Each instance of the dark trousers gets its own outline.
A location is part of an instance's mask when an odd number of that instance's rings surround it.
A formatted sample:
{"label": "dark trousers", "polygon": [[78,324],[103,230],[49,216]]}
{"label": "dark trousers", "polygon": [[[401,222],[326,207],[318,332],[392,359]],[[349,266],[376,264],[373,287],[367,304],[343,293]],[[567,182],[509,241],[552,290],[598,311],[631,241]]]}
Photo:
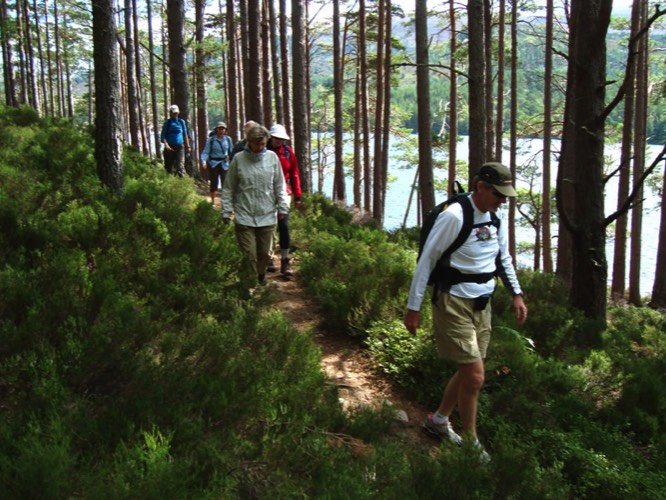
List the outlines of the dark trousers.
{"label": "dark trousers", "polygon": [[164,163],[166,171],[170,174],[178,175],[180,177],[185,177],[185,170],[184,166],[185,154],[184,148],[181,144],[180,146],[170,146],[173,150],[164,149],[163,153],[164,157]]}
{"label": "dark trousers", "polygon": [[218,178],[219,180],[220,190],[222,187],[228,170],[223,170],[221,165],[212,168],[208,164],[208,174],[210,182],[210,192],[213,193],[218,190]]}
{"label": "dark trousers", "polygon": [[289,215],[285,214],[283,218],[278,220],[279,243],[281,250],[286,250],[290,248],[290,236],[288,220]]}

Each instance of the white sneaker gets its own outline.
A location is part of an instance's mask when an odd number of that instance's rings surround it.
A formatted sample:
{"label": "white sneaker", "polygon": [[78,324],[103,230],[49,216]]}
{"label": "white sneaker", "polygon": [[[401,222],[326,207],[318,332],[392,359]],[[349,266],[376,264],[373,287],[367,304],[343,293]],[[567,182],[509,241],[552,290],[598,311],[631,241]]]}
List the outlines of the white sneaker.
{"label": "white sneaker", "polygon": [[428,414],[428,415],[423,424],[423,429],[430,434],[441,439],[446,439],[452,442],[458,446],[461,446],[462,442],[462,438],[453,429],[449,420],[443,424],[438,424],[433,421],[433,414]]}
{"label": "white sneaker", "polygon": [[477,439],[474,444],[475,448],[479,450],[480,454],[479,456],[481,463],[485,464],[490,463],[491,459],[490,455],[486,452],[484,448],[481,444]]}

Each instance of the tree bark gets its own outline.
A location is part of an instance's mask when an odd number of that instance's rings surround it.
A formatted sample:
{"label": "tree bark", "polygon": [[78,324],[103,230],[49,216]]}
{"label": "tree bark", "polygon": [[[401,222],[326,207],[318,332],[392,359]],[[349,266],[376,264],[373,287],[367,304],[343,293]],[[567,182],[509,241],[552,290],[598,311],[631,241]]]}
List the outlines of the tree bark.
{"label": "tree bark", "polygon": [[505,72],[505,29],[506,25],[505,21],[506,13],[505,0],[499,0],[499,17],[497,41],[498,45],[497,70],[497,100],[496,107],[497,113],[495,125],[495,146],[494,155],[490,155],[497,161],[502,161],[503,151],[504,111],[504,94]]}
{"label": "tree bark", "polygon": [[158,109],[157,93],[156,68],[155,58],[152,19],[152,0],[146,0],[148,27],[149,55],[150,92],[151,98],[152,120],[152,124],[154,139],[155,157],[161,160],[161,154],[160,131],[158,118],[159,114]]}
{"label": "tree bark", "polygon": [[291,95],[289,63],[289,58],[287,24],[288,20],[286,6],[286,0],[280,0],[280,7],[279,18],[281,66],[282,93],[284,117],[283,118],[283,124],[286,128],[289,135],[293,135],[293,126],[291,108]]}
{"label": "tree bark", "polygon": [[241,127],[239,111],[239,100],[237,64],[238,55],[237,51],[236,30],[236,24],[234,14],[234,0],[226,0],[226,31],[228,47],[228,57],[226,87],[228,97],[227,122],[229,134],[233,140],[240,140],[240,135]]}
{"label": "tree bark", "polygon": [[260,23],[261,28],[260,47],[261,60],[260,64],[261,68],[262,113],[263,115],[263,122],[268,127],[275,123],[273,117],[272,93],[271,88],[271,56],[272,46],[270,36],[269,20],[267,0],[262,0],[260,10],[261,10]]}
{"label": "tree bark", "polygon": [[469,71],[468,89],[469,95],[469,159],[468,172],[470,181],[485,161],[485,119],[486,115],[484,93],[484,78],[485,70],[484,65],[483,0],[469,0],[467,4],[468,22],[468,49]]}
{"label": "tree bark", "polygon": [[273,77],[272,86],[275,107],[276,123],[284,124],[284,105],[281,91],[282,85],[281,85],[280,50],[280,42],[278,34],[278,17],[276,13],[275,4],[272,0],[269,0],[269,18],[271,50],[270,52]]}
{"label": "tree bark", "polygon": [[422,218],[435,206],[432,149],[432,124],[430,103],[428,30],[427,23],[428,19],[427,0],[417,0],[415,11],[415,26],[417,91],[418,135],[418,154],[419,160],[418,164],[419,176],[418,184],[421,203],[420,209]]}
{"label": "tree bark", "polygon": [[366,0],[359,0],[359,47],[358,51],[360,60],[360,85],[361,125],[360,127],[362,135],[362,159],[363,197],[363,207],[366,212],[371,212],[372,194],[372,178],[370,164],[370,137],[369,114],[368,89],[367,32],[367,19]]}
{"label": "tree bark", "polygon": [[[638,56],[636,62],[636,81],[634,133],[633,187],[637,192],[637,200],[643,200],[642,176],[645,169],[645,150],[647,138],[646,130],[647,126],[648,72],[648,43],[647,36],[643,36],[638,43]],[[641,242],[643,211],[643,206],[640,202],[631,212],[631,239],[629,277],[629,302],[637,306],[641,306],[640,283],[641,257]],[[639,2],[641,11],[639,25],[643,26],[647,19],[647,2]]]}
{"label": "tree bark", "polygon": [[343,139],[342,134],[343,124],[342,107],[343,81],[343,69],[340,46],[340,19],[339,0],[333,0],[333,47],[334,113],[334,184],[333,199],[345,203],[346,199],[346,186],[343,165]]}
{"label": "tree bark", "polygon": [[307,106],[305,65],[306,57],[306,41],[304,7],[304,0],[292,0],[292,49],[293,81],[293,130],[294,148],[299,164],[303,191],[311,193],[311,186],[308,174],[310,162],[308,155],[309,134],[308,136]]}
{"label": "tree bark", "polygon": [[665,167],[662,179],[661,197],[660,222],[659,236],[656,261],[655,275],[650,303],[650,307],[662,309],[666,309],[666,282],[663,278],[666,274],[666,169]]}
{"label": "tree bark", "polygon": [[40,77],[41,105],[41,111],[44,116],[48,116],[48,106],[46,78],[46,73],[44,65],[44,61],[45,61],[43,52],[42,37],[39,18],[39,12],[36,0],[33,0],[33,8],[35,23],[35,31],[37,42],[37,50],[40,69]]}
{"label": "tree bark", "polygon": [[550,223],[551,215],[551,157],[552,135],[552,106],[553,42],[553,21],[554,11],[553,0],[546,0],[546,42],[544,58],[544,128],[542,186],[541,206],[542,205],[541,219],[543,255],[543,272],[552,273],[553,269],[551,241],[551,227]]}
{"label": "tree bark", "polygon": [[22,5],[23,13],[23,18],[25,25],[25,50],[27,61],[26,69],[28,78],[27,82],[29,86],[29,104],[39,113],[40,111],[40,103],[39,94],[37,86],[37,77],[34,63],[35,57],[32,39],[32,32],[30,20],[29,4],[28,0],[20,0]]}
{"label": "tree bark", "polygon": [[13,53],[9,35],[7,32],[8,19],[7,4],[6,0],[0,0],[0,38],[2,46],[3,60],[3,78],[5,98],[5,103],[9,106],[17,106],[18,102],[16,92],[16,83],[13,68],[14,64],[13,59]]}
{"label": "tree bark", "polygon": [[139,136],[138,101],[137,92],[138,87],[136,81],[134,54],[134,43],[132,13],[132,0],[125,0],[124,5],[125,41],[125,66],[127,82],[127,103],[129,120],[130,140],[131,145],[138,151],[141,146]]}
{"label": "tree bark", "polygon": [[573,0],[571,6],[571,26],[569,59],[572,71],[567,99],[570,103],[570,114],[567,118],[573,126],[565,128],[564,142],[572,145],[573,183],[575,203],[571,217],[561,212],[560,216],[566,218],[573,233],[573,270],[571,278],[570,303],[590,318],[597,321],[597,331],[590,331],[585,343],[596,345],[599,339],[597,334],[605,327],[606,315],[607,265],[605,253],[605,235],[603,195],[604,133],[605,120],[603,116],[606,78],[606,35],[610,19],[612,0],[602,0],[596,3],[579,0]]}
{"label": "tree bark", "polygon": [[456,189],[455,183],[457,172],[457,164],[458,114],[457,63],[456,59],[457,47],[457,40],[456,17],[455,4],[454,0],[449,0],[449,7],[450,37],[450,56],[449,63],[450,67],[449,105],[448,168],[448,193],[450,197]]}
{"label": "tree bark", "polygon": [[247,11],[248,41],[248,66],[243,68],[247,73],[248,77],[245,90],[245,101],[247,117],[261,124],[264,124],[263,109],[263,104],[261,78],[261,52],[260,25],[261,13],[259,0],[248,0]]}
{"label": "tree bark", "polygon": [[[630,172],[633,138],[635,91],[636,58],[632,58],[627,61],[625,82],[627,86],[625,93],[620,161],[619,174],[617,207],[619,211],[629,194]],[[620,300],[624,297],[626,282],[626,255],[628,216],[624,213],[616,219],[614,245],[614,253],[612,273],[611,295],[614,300]],[[631,24],[631,37],[636,36],[640,27],[640,2],[634,2],[632,7]]]}
{"label": "tree bark", "polygon": [[132,0],[132,7],[135,39],[133,48],[135,52],[135,67],[137,87],[138,120],[140,133],[141,149],[145,156],[149,155],[148,137],[145,118],[144,105],[145,100],[144,95],[145,90],[141,80],[143,74],[142,65],[139,23],[139,17],[137,7],[137,0]]}
{"label": "tree bark", "polygon": [[167,0],[168,56],[169,76],[171,91],[171,103],[179,105],[180,111],[180,117],[189,122],[189,92],[186,65],[186,48],[184,38],[185,6],[184,0]]}
{"label": "tree bark", "polygon": [[373,218],[377,227],[383,226],[382,209],[383,203],[382,194],[384,191],[382,172],[382,131],[384,100],[384,91],[383,86],[385,81],[384,77],[385,19],[386,14],[385,9],[385,0],[380,0],[378,4],[377,38],[376,73],[376,90],[374,124],[374,151],[373,174]]}
{"label": "tree bark", "polygon": [[[485,115],[485,144],[486,150],[484,156],[487,159],[494,159],[495,145],[494,137],[493,110],[493,88],[492,55],[492,13],[491,0],[483,0],[484,17],[484,63],[485,67],[484,76],[484,94],[486,114]],[[500,156],[496,161],[502,161]]]}
{"label": "tree bark", "polygon": [[95,125],[95,156],[98,175],[103,183],[112,190],[118,193],[123,192],[123,180],[121,163],[122,159],[122,150],[118,125],[120,118],[119,76],[116,70],[118,66],[118,52],[116,40],[116,28],[113,10],[113,0],[93,0],[92,4],[93,34],[93,57],[95,65],[96,114]]}
{"label": "tree bark", "polygon": [[[509,158],[509,167],[514,180],[516,175],[517,138],[518,84],[518,80],[517,76],[518,72],[518,28],[517,24],[518,14],[518,4],[515,0],[512,5],[511,16],[511,62],[510,105]],[[516,198],[509,198],[508,218],[509,252],[513,256],[515,262],[516,248],[515,223],[516,205]]]}
{"label": "tree bark", "polygon": [[197,135],[198,151],[202,151],[208,137],[208,125],[206,80],[206,68],[207,58],[203,48],[204,38],[204,17],[206,4],[206,0],[195,0],[195,39],[196,43],[195,54],[195,78],[197,109]]}

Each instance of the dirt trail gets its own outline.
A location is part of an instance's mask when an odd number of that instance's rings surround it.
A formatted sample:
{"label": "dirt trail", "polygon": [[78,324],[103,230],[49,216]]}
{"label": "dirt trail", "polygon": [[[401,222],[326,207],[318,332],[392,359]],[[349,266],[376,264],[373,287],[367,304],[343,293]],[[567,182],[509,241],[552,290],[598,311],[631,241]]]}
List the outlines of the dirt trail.
{"label": "dirt trail", "polygon": [[341,404],[345,410],[363,407],[380,407],[386,402],[390,402],[396,413],[394,429],[396,433],[413,442],[420,442],[432,446],[434,441],[421,431],[421,424],[427,413],[427,409],[407,398],[401,389],[377,369],[367,350],[360,340],[351,337],[343,332],[336,332],[322,329],[318,305],[308,297],[298,277],[297,269],[298,265],[297,257],[292,259],[295,275],[292,279],[286,280],[277,273],[269,274],[269,280],[279,291],[275,307],[279,308],[298,330],[311,332],[322,353],[322,370],[330,381],[338,387]]}

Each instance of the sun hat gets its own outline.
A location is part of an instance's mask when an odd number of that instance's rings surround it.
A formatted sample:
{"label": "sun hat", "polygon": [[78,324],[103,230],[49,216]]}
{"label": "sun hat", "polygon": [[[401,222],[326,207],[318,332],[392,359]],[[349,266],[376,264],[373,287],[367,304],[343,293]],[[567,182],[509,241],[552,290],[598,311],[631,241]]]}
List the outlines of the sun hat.
{"label": "sun hat", "polygon": [[215,129],[220,128],[227,128],[227,126],[225,122],[224,122],[221,121],[216,124]]}
{"label": "sun hat", "polygon": [[269,132],[272,137],[275,137],[279,139],[289,140],[290,138],[286,131],[285,127],[283,125],[279,124],[274,124],[271,128]]}
{"label": "sun hat", "polygon": [[512,184],[512,177],[509,168],[498,162],[488,162],[483,164],[478,173],[478,178],[488,184],[490,184],[501,194],[508,197],[514,197],[518,195]]}
{"label": "sun hat", "polygon": [[174,104],[172,104],[169,109],[170,112],[173,113],[179,113],[179,109],[178,105]]}

